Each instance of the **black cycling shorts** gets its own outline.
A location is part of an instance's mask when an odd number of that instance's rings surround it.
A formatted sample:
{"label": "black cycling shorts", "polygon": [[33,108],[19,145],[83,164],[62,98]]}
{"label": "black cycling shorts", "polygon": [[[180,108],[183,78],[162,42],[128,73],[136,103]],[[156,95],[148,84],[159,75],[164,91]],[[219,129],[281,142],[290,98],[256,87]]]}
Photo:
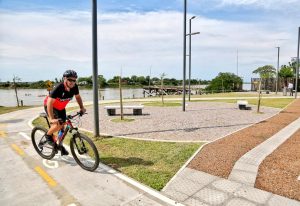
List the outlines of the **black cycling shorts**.
{"label": "black cycling shorts", "polygon": [[[58,109],[53,108],[53,112],[55,120],[56,119],[61,119],[64,123],[66,120],[66,111],[65,109],[61,110],[56,110]],[[47,109],[47,106],[44,106],[44,108],[48,116],[49,116]]]}

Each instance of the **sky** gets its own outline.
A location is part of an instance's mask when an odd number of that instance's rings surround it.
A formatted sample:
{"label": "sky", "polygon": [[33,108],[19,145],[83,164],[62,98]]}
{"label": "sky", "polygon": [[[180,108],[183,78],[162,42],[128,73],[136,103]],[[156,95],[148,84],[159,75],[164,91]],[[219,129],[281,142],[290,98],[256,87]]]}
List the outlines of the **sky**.
{"label": "sky", "polygon": [[[200,32],[200,35],[192,35],[192,69],[191,76],[195,79],[210,80],[222,72],[229,72],[237,74],[247,82],[256,75],[251,72],[260,66],[269,65],[277,66],[277,47],[280,46],[280,65],[288,64],[292,57],[297,56],[298,31],[300,24],[300,0],[187,0],[187,33],[189,29],[188,20],[193,16],[197,16],[192,21],[192,32]],[[24,81],[34,81],[60,78],[66,69],[75,69],[80,76],[92,76],[92,37],[91,0],[0,0],[0,81],[12,81],[14,74]],[[146,76],[150,74],[157,77],[165,72],[167,78],[183,79],[183,0],[98,0],[98,73],[108,78],[119,75],[122,67],[122,76],[142,75]]]}

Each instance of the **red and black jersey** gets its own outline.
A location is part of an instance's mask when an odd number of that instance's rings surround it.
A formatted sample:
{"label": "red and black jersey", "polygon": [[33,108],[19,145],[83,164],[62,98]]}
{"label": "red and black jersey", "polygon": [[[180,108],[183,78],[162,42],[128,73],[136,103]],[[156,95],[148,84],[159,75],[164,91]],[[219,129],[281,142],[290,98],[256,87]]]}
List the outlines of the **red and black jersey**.
{"label": "red and black jersey", "polygon": [[61,110],[65,109],[66,105],[71,101],[74,95],[78,95],[79,93],[78,85],[76,83],[75,86],[68,91],[65,88],[65,86],[63,82],[54,87],[54,89],[50,92],[49,96],[46,97],[44,101],[44,104],[46,107],[47,103],[48,97],[54,98],[55,100],[53,104],[53,108],[58,109],[56,110]]}

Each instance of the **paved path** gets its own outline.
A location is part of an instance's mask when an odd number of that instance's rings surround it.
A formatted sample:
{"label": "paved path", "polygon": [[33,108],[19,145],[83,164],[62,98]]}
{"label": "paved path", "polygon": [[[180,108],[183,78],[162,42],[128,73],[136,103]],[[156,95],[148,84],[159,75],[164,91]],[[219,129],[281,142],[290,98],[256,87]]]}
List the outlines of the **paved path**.
{"label": "paved path", "polygon": [[235,164],[229,176],[229,179],[254,187],[256,179],[259,166],[264,159],[283,143],[297,131],[300,127],[300,118],[299,118],[281,130],[270,138],[265,141],[254,148],[241,157]]}
{"label": "paved path", "polygon": [[191,206],[221,205],[232,206],[257,206],[261,205],[272,206],[300,206],[300,202],[298,201],[289,199],[272,193],[257,189],[247,185],[233,181],[214,176],[203,172],[188,168],[184,168],[163,190],[163,193],[176,200],[186,205]]}
{"label": "paved path", "polygon": [[32,117],[42,111],[42,108],[33,108],[31,109],[18,111],[6,114],[0,115],[0,155],[1,159],[0,164],[0,205],[67,205],[71,206],[88,205],[122,205],[126,206],[141,205],[149,206],[170,205],[181,205],[172,200],[155,191],[148,187],[139,185],[135,181],[104,165],[100,165],[98,169],[94,172],[89,172],[82,169],[77,165],[71,156],[63,157],[58,155],[51,161],[43,160],[35,151],[31,143],[30,137],[31,129],[27,123]]}

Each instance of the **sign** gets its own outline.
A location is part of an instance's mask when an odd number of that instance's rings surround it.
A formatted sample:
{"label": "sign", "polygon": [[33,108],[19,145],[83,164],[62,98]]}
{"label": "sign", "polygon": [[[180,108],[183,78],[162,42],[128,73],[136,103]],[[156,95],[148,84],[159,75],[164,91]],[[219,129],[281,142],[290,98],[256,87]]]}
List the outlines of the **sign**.
{"label": "sign", "polygon": [[52,89],[53,83],[49,80],[47,81],[46,82],[47,91],[49,91],[49,93]]}

